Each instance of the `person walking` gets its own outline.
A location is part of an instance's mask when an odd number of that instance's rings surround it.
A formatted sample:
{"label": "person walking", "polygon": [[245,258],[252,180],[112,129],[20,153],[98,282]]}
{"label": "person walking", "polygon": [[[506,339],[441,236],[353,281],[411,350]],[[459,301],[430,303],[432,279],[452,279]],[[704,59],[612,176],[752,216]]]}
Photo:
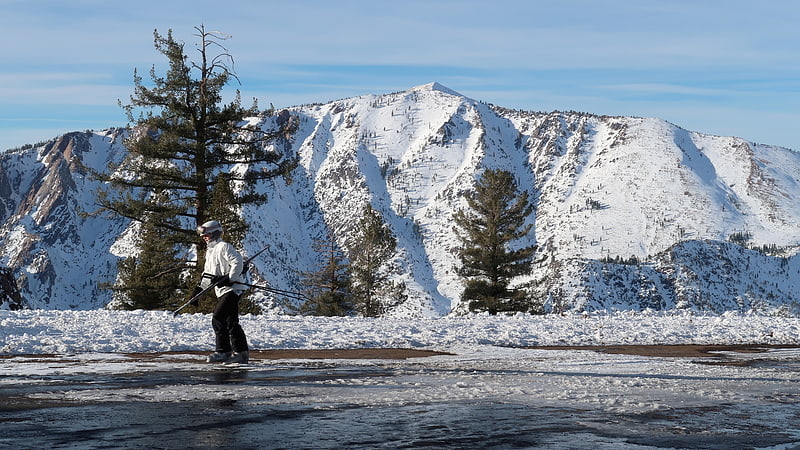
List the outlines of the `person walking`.
{"label": "person walking", "polygon": [[204,271],[199,288],[203,289],[215,283],[215,293],[218,300],[212,315],[212,327],[215,334],[215,352],[208,356],[207,361],[211,363],[247,363],[249,359],[249,351],[246,335],[239,322],[239,302],[242,293],[246,290],[246,286],[237,283],[242,283],[243,259],[240,253],[229,243],[222,240],[223,230],[221,224],[215,220],[211,220],[198,227],[198,233],[206,243],[207,247],[204,266]]}

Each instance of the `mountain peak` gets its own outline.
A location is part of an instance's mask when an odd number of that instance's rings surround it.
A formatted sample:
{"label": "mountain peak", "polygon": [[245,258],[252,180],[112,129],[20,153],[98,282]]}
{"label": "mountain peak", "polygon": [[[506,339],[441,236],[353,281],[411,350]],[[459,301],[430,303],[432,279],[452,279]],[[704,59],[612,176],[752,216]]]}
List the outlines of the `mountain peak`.
{"label": "mountain peak", "polygon": [[[288,113],[299,119],[296,130],[263,148],[298,158],[292,184],[281,181],[258,183],[253,192],[271,199],[242,216],[252,227],[244,242],[253,250],[269,243],[280,243],[281,250],[264,255],[252,269],[258,280],[288,291],[296,291],[301,272],[317,270],[325,257],[315,247],[321,235],[345,253],[361,238],[353,222],[353,207],[369,202],[381,215],[382,223],[396,237],[397,247],[385,269],[393,282],[403,283],[406,301],[391,311],[390,316],[424,317],[466,312],[469,305],[461,300],[464,282],[455,270],[462,243],[453,229],[452,216],[468,203],[465,193],[473,192],[480,170],[488,167],[511,171],[521,191],[534,192],[531,231],[518,240],[519,247],[538,245],[535,265],[514,283],[531,286],[532,311],[545,312],[632,310],[746,311],[800,315],[796,292],[800,292],[800,244],[800,188],[800,153],[687,131],[658,119],[599,116],[583,113],[540,113],[488,107],[434,82],[392,93],[290,108]],[[98,308],[115,300],[100,284],[118,279],[117,262],[139,250],[131,238],[137,232],[127,219],[100,215],[85,218],[69,211],[93,211],[101,181],[85,175],[84,167],[128,169],[133,162],[123,144],[129,129],[97,133],[77,133],[0,158],[0,265],[25,275],[19,287],[26,307],[56,309]],[[253,301],[276,315],[300,306],[267,293],[253,293]],[[278,116],[262,115],[256,125],[263,131],[276,130]],[[10,308],[0,297],[0,309]]]}
{"label": "mountain peak", "polygon": [[450,95],[461,97],[463,97],[463,95],[437,82],[433,82],[415,87],[410,90],[419,91],[438,91]]}

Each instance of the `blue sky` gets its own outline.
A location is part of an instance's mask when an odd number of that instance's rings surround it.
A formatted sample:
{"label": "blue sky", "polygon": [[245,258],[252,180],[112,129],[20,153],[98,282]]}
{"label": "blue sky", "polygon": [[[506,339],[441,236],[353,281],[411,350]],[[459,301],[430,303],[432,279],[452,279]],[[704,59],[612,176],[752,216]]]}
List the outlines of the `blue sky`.
{"label": "blue sky", "polygon": [[800,2],[789,0],[560,0],[424,1],[420,0],[256,1],[241,0],[230,4],[218,1],[0,0],[0,25],[5,34],[0,59],[0,150],[46,140],[66,132],[126,125],[126,117],[116,101],[130,99],[134,68],[146,77],[153,64],[161,74],[167,60],[153,48],[153,29],[165,34],[170,29],[193,52],[195,25],[232,35],[224,44],[235,58],[235,69],[242,83],[229,88],[241,90],[245,103],[256,97],[261,107],[283,107],[362,95],[394,92],[435,81],[474,99],[507,107],[534,111],[575,110],[597,114],[658,117],[692,131],[742,137],[752,141],[800,149]]}

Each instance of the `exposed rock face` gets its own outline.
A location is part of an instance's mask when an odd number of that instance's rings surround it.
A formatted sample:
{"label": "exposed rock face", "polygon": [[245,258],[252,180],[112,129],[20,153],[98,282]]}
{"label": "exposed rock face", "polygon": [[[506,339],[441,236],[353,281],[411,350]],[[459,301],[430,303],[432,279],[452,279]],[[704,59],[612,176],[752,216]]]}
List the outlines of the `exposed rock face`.
{"label": "exposed rock face", "polygon": [[0,245],[0,250],[4,264],[16,270],[23,296],[30,306],[42,308],[94,308],[103,306],[109,299],[107,294],[99,289],[98,282],[113,281],[116,269],[116,258],[107,251],[127,223],[83,215],[95,211],[94,194],[98,185],[88,179],[84,165],[95,165],[99,169],[110,163],[119,163],[127,152],[120,142],[123,130],[109,130],[102,133],[71,133],[57,138],[43,146],[2,155],[2,176],[0,186],[8,186],[8,193],[1,198],[5,208],[1,231],[6,237]]}

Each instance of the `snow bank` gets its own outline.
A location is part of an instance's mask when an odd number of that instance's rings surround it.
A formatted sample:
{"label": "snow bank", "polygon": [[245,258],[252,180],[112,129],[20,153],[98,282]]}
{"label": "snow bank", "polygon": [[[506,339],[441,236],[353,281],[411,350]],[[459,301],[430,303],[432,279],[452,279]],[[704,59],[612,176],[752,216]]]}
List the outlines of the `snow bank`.
{"label": "snow bank", "polygon": [[[433,319],[337,318],[242,315],[241,322],[253,349],[295,348],[299,349],[354,348],[412,348],[459,352],[467,352],[489,346],[510,347],[559,345],[690,344],[796,344],[800,342],[800,319],[732,313],[714,316],[695,315],[691,313],[620,312],[561,316],[557,315],[535,316],[520,314],[509,316],[474,315]],[[29,354],[107,352],[205,351],[214,348],[210,316],[203,314],[173,316],[167,311],[107,311],[24,310],[20,311],[0,311],[0,354]]]}

